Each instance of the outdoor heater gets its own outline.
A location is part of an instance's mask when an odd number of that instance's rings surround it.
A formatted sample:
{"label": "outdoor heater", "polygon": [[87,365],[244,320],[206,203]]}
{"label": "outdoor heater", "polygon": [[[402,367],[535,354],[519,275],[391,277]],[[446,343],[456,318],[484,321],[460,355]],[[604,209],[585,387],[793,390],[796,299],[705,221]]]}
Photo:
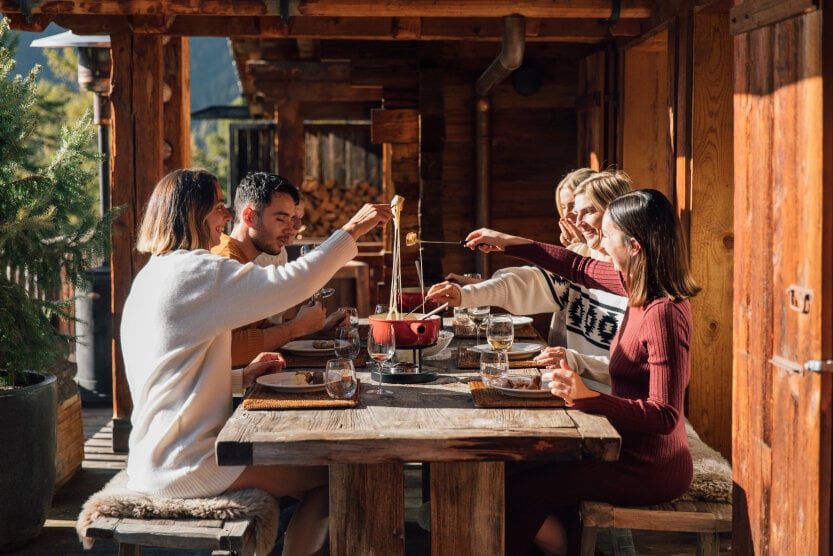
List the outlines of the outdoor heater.
{"label": "outdoor heater", "polygon": [[[112,404],[112,342],[111,283],[109,261],[105,260],[102,265],[92,269],[89,276],[91,286],[89,292],[77,292],[76,303],[76,334],[79,338],[76,343],[77,381],[80,387],[82,400],[89,404]],[[98,147],[100,155],[99,176],[100,214],[104,214],[110,204],[110,103],[109,98],[111,67],[110,44],[109,36],[78,36],[69,31],[33,41],[30,46],[38,48],[76,48],[79,56],[77,81],[82,91],[92,91],[94,95],[93,118],[98,130]]]}

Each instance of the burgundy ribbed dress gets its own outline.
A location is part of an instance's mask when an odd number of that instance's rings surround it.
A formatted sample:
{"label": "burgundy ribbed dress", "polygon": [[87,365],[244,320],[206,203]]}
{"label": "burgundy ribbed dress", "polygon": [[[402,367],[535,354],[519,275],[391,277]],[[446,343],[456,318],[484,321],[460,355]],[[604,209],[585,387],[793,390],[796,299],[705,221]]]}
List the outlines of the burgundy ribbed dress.
{"label": "burgundy ribbed dress", "polygon": [[[586,412],[604,414],[623,438],[619,461],[613,462],[589,460],[531,465],[511,465],[508,470],[507,487],[507,554],[527,554],[535,534],[548,514],[575,515],[579,500],[605,501],[621,505],[646,505],[668,501],[684,493],[692,480],[692,461],[688,446],[683,415],[684,396],[690,375],[691,308],[689,302],[659,298],[642,307],[628,307],[618,333],[611,344],[610,359],[611,393],[575,401],[575,408]],[[527,261],[584,286],[627,296],[621,276],[610,263],[581,257],[566,249],[548,244],[535,243],[508,247],[505,253]],[[579,548],[571,543],[571,553]]]}

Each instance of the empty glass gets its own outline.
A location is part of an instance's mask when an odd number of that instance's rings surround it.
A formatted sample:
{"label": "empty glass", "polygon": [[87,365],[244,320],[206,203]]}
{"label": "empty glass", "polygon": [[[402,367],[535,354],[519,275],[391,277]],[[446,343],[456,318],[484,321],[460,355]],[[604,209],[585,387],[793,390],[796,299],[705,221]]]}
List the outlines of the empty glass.
{"label": "empty glass", "polygon": [[507,314],[494,314],[489,316],[487,327],[487,341],[492,350],[501,351],[507,351],[511,349],[514,338],[514,327],[511,315]]}
{"label": "empty glass", "polygon": [[328,360],[326,364],[324,380],[327,393],[331,398],[338,399],[351,399],[355,395],[358,385],[355,373],[353,362],[348,359],[341,358]]}
{"label": "empty glass", "polygon": [[508,375],[509,369],[508,354],[504,351],[486,351],[481,354],[480,361],[480,375],[485,386],[492,386],[495,380]]}
{"label": "empty glass", "polygon": [[367,347],[368,355],[378,363],[378,377],[377,388],[366,392],[369,394],[388,397],[393,396],[393,392],[383,388],[381,380],[382,376],[383,362],[392,358],[395,352],[395,338],[393,324],[378,323],[371,326],[368,336]]}
{"label": "empty glass", "polygon": [[334,351],[336,356],[340,358],[353,359],[357,357],[360,351],[360,337],[358,328],[351,327],[347,328],[338,328],[335,333],[335,339]]}
{"label": "empty glass", "polygon": [[375,307],[374,314],[377,315],[382,315],[386,316],[388,314],[389,310],[389,306],[386,304],[376,304]]}

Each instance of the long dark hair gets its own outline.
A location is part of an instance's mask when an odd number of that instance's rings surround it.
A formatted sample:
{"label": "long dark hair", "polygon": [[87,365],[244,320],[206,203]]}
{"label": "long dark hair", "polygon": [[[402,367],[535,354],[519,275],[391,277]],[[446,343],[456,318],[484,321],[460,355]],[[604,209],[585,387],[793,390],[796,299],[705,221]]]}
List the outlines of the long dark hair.
{"label": "long dark hair", "polygon": [[675,211],[669,201],[661,192],[650,188],[631,192],[612,201],[607,208],[610,219],[627,237],[635,239],[642,248],[635,256],[630,258],[626,271],[629,288],[629,306],[643,306],[654,299],[665,297],[678,301],[692,297],[701,291],[691,273],[687,246],[682,234],[680,223]]}

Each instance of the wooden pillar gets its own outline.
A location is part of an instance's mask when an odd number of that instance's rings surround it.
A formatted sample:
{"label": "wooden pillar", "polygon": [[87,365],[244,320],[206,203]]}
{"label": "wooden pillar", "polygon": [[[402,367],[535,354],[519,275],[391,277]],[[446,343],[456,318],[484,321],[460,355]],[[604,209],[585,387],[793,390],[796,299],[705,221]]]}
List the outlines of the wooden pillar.
{"label": "wooden pillar", "polygon": [[124,365],[120,348],[120,326],[123,307],[133,278],[148,258],[139,255],[134,251],[136,230],[146,203],[155,184],[163,176],[163,95],[162,91],[163,49],[161,36],[115,34],[110,36],[113,68],[110,99],[112,108],[113,134],[111,196],[111,206],[125,205],[127,209],[113,225],[111,262],[112,276],[114,418],[113,445],[114,451],[126,451],[132,408],[132,402],[125,376]]}
{"label": "wooden pillar", "polygon": [[191,166],[190,123],[190,84],[189,41],[188,37],[164,37],[163,42],[164,70],[163,98],[164,104],[163,110],[164,132],[163,157],[164,175],[174,170]]}
{"label": "wooden pillar", "polygon": [[689,240],[692,270],[703,290],[692,301],[692,311],[695,328],[691,346],[691,376],[688,401],[689,418],[704,441],[731,459],[732,433],[732,371],[734,226],[733,216],[734,194],[733,175],[733,51],[727,14],[698,13],[693,16],[693,34],[690,117],[691,139],[690,143],[691,159],[687,167],[690,172]]}
{"label": "wooden pillar", "polygon": [[[304,128],[300,108],[300,101],[284,100],[276,104],[277,137],[277,172],[282,176],[288,179],[295,185],[300,188],[304,177]],[[262,171],[270,171],[265,167]]]}

